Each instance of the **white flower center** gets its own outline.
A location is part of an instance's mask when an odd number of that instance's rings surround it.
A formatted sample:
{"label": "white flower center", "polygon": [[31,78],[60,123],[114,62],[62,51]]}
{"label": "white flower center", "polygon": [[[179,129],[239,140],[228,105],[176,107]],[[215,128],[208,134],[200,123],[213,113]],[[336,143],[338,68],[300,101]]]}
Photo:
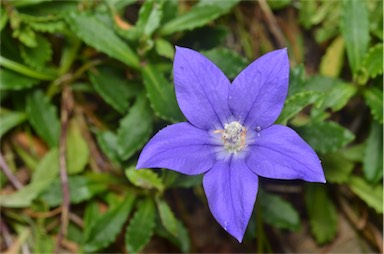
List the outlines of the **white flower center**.
{"label": "white flower center", "polygon": [[224,143],[224,147],[228,152],[232,153],[236,153],[242,151],[246,146],[246,128],[242,126],[239,122],[235,121],[232,122],[224,125],[224,130],[217,130],[213,133],[217,134],[221,134],[222,135],[222,139]]}

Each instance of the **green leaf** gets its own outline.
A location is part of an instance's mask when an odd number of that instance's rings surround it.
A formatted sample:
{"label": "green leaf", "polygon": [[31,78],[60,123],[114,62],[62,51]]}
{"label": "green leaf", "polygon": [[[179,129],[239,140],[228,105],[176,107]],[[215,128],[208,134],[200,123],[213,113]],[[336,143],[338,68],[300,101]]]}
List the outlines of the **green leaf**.
{"label": "green leaf", "polygon": [[173,45],[169,42],[166,40],[159,38],[155,40],[155,48],[158,55],[171,59],[173,59],[175,53],[175,49]]}
{"label": "green leaf", "polygon": [[156,234],[162,237],[167,239],[180,248],[183,253],[190,253],[190,240],[187,229],[185,227],[181,222],[177,220],[177,235],[175,236],[173,235],[169,232],[162,226],[158,224],[157,228],[156,229]]}
{"label": "green leaf", "polygon": [[312,91],[303,91],[305,92],[300,92],[293,95],[289,97],[288,98],[285,102],[284,107],[279,117],[276,122],[280,124],[286,125],[288,121],[308,105],[313,104],[320,101],[324,98],[323,94],[318,92]]}
{"label": "green leaf", "polygon": [[177,237],[178,229],[177,220],[174,215],[171,209],[165,201],[161,199],[157,199],[156,202],[162,224],[169,233],[174,236]]}
{"label": "green leaf", "polygon": [[337,111],[341,109],[347,104],[349,100],[357,91],[356,87],[351,84],[338,79],[317,75],[310,78],[306,84],[306,89],[309,90],[321,92],[325,93],[324,101],[321,106],[322,109],[330,108],[334,111]]}
{"label": "green leaf", "polygon": [[189,188],[201,185],[203,177],[203,175],[192,175],[194,176],[181,174],[175,171],[166,170],[166,174],[167,176],[164,180],[164,181],[168,187],[179,188]]}
{"label": "green leaf", "polygon": [[248,65],[249,61],[240,55],[235,51],[225,48],[216,48],[211,50],[200,52],[204,55],[217,65],[224,73],[229,79],[233,79]]}
{"label": "green leaf", "polygon": [[121,114],[127,111],[129,104],[129,99],[132,93],[129,86],[128,81],[117,73],[109,69],[101,68],[96,71],[98,72],[89,73],[89,76],[94,88],[101,97],[110,105]]}
{"label": "green leaf", "polygon": [[307,211],[309,216],[309,220],[311,231],[314,236],[318,244],[323,244],[333,239],[336,235],[338,228],[337,229],[338,222],[337,224],[338,219],[336,210],[334,205],[328,195],[325,188],[319,185],[312,184],[307,186],[305,196]]}
{"label": "green leaf", "polygon": [[272,194],[265,191],[259,191],[258,203],[260,202],[263,218],[264,221],[269,224],[282,229],[294,230],[298,230],[300,226],[300,220],[299,215],[292,205],[277,195]]}
{"label": "green leaf", "polygon": [[[90,199],[97,194],[102,192],[107,189],[107,185],[95,181],[85,176],[69,176],[68,182],[70,195],[70,200],[71,204],[77,204]],[[46,202],[49,207],[55,207],[60,205],[63,201],[63,197],[61,183],[60,179],[56,179],[51,183],[50,188],[47,188],[42,194],[41,192],[40,198]]]}
{"label": "green leaf", "polygon": [[383,91],[375,87],[369,87],[363,91],[363,94],[366,102],[370,108],[371,109],[371,113],[374,119],[380,123],[383,124]]}
{"label": "green leaf", "polygon": [[127,193],[123,201],[110,209],[96,220],[90,225],[89,234],[85,238],[85,243],[83,247],[83,252],[94,252],[108,246],[111,242],[112,243],[120,232],[122,227],[133,207],[133,204],[135,200],[135,196],[131,193]]}
{"label": "green leaf", "polygon": [[142,93],[136,100],[135,104],[131,108],[126,116],[120,121],[120,125],[117,134],[118,139],[117,142],[118,147],[117,148],[118,153],[121,159],[125,160],[131,157],[137,150],[141,148],[143,144],[147,141],[152,131],[152,117],[151,112],[147,104],[149,104]]}
{"label": "green leaf", "polygon": [[344,148],[339,151],[337,151],[341,154],[339,155],[350,161],[355,162],[362,162],[363,160],[363,155],[366,148],[366,143],[361,143],[355,145],[346,147]]}
{"label": "green leaf", "polygon": [[300,0],[300,5],[299,20],[300,24],[304,26],[304,28],[309,29],[313,25],[311,17],[312,18],[316,12],[317,8],[317,3],[314,1]]}
{"label": "green leaf", "polygon": [[117,135],[114,133],[110,131],[103,131],[101,132],[97,132],[96,137],[99,145],[101,149],[108,158],[115,162],[119,162],[119,156],[117,150]]}
{"label": "green leaf", "polygon": [[383,214],[383,187],[380,183],[373,186],[374,185],[368,183],[361,178],[356,176],[354,176],[350,178],[349,185],[352,191],[368,204],[367,205],[371,207],[376,210],[376,212]]}
{"label": "green leaf", "polygon": [[38,84],[39,80],[32,78],[27,77],[23,75],[21,75],[13,71],[2,68],[1,70],[0,68],[0,91],[9,90],[20,90],[29,88],[34,86]]}
{"label": "green leaf", "polygon": [[44,37],[41,35],[37,35],[36,38],[37,46],[32,48],[21,45],[20,50],[20,54],[26,64],[38,70],[42,70],[45,66],[45,65],[51,58],[52,54],[52,50],[50,42]]}
{"label": "green leaf", "polygon": [[21,208],[30,206],[33,200],[55,180],[59,171],[59,157],[57,149],[51,149],[44,157],[39,163],[36,170],[32,176],[31,183],[27,185],[18,191],[9,195],[0,195],[0,205],[4,207]]}
{"label": "green leaf", "polygon": [[142,250],[149,241],[153,233],[155,225],[155,219],[156,211],[154,202],[151,198],[147,198],[137,204],[137,210],[134,215],[126,229],[125,240],[125,245],[128,253],[136,253]]}
{"label": "green leaf", "polygon": [[326,153],[333,152],[343,147],[352,141],[355,137],[353,133],[341,126],[334,122],[319,122],[315,121],[317,122],[312,122],[305,126],[296,128],[301,137],[310,144],[313,149],[322,153]]}
{"label": "green leaf", "polygon": [[303,64],[301,64],[291,69],[290,74],[290,78],[288,94],[288,98],[295,94],[304,90],[305,90],[306,81],[305,68]]}
{"label": "green leaf", "polygon": [[279,10],[284,8],[290,5],[291,4],[291,0],[267,0],[268,4],[272,10]]}
{"label": "green leaf", "polygon": [[367,53],[366,54],[360,67],[359,74],[358,72],[359,75],[361,70],[362,74],[360,75],[366,75],[366,77],[359,77],[358,80],[362,82],[359,83],[365,84],[367,82],[367,78],[370,77],[370,78],[374,78],[378,75],[383,74],[383,46],[382,44],[378,44],[378,45],[371,47]]}
{"label": "green leaf", "polygon": [[69,24],[73,32],[87,44],[104,53],[116,59],[121,61],[131,67],[137,69],[139,68],[139,61],[138,57],[127,44],[114,33],[112,29],[108,27],[96,17],[96,16],[84,13],[78,13],[72,12],[65,18]]}
{"label": "green leaf", "polygon": [[354,168],[354,163],[346,159],[340,152],[335,152],[337,153],[332,153],[325,155],[327,156],[322,157],[322,163],[326,179],[331,182],[334,183],[339,183],[339,184],[347,182]]}
{"label": "green leaf", "polygon": [[232,0],[230,1],[204,1],[204,4],[199,4],[195,5],[192,9],[184,14],[180,15],[175,18],[164,24],[160,30],[160,35],[169,35],[178,32],[186,30],[191,30],[202,26],[206,24],[224,14],[230,11],[231,8],[238,3],[238,0]]}
{"label": "green leaf", "polygon": [[57,111],[54,105],[50,103],[48,97],[45,96],[42,91],[38,90],[33,92],[28,96],[27,101],[27,112],[29,120],[34,129],[44,141],[48,143],[52,147],[56,147],[58,146],[60,130],[60,122],[57,116]]}
{"label": "green leaf", "polygon": [[362,62],[364,56],[368,48],[368,44],[370,39],[369,32],[369,19],[368,12],[365,1],[357,0],[342,1],[342,11],[341,15],[340,24],[341,33],[344,39],[348,57],[349,63],[353,73],[355,73]]}
{"label": "green leaf", "polygon": [[125,170],[125,173],[130,182],[134,185],[145,189],[151,189],[155,188],[161,192],[164,190],[164,186],[161,180],[157,174],[151,170],[149,169],[144,169],[136,170],[136,169],[132,167]]}
{"label": "green leaf", "polygon": [[13,128],[17,126],[26,120],[26,115],[25,113],[17,112],[5,112],[1,111],[0,114],[0,138],[7,132]]}
{"label": "green leaf", "polygon": [[66,157],[67,155],[67,170],[68,174],[76,174],[82,172],[87,164],[89,159],[89,154],[90,154],[89,150],[88,145],[82,134],[79,126],[76,120],[71,120],[68,127],[67,142]]}
{"label": "green leaf", "polygon": [[343,38],[340,36],[335,39],[327,49],[325,55],[322,57],[320,65],[320,72],[322,75],[335,78],[338,77],[343,66],[344,60],[344,42]]}
{"label": "green leaf", "polygon": [[367,144],[366,149],[364,153],[363,168],[364,176],[369,182],[376,183],[382,178],[383,174],[383,126],[375,122],[372,122],[370,132],[367,140]]}
{"label": "green leaf", "polygon": [[172,85],[165,79],[163,75],[155,66],[148,64],[142,68],[142,72],[143,78],[144,83],[151,106],[157,115],[162,118],[169,121],[176,122],[183,121],[184,118],[181,112],[177,103],[174,89]]}

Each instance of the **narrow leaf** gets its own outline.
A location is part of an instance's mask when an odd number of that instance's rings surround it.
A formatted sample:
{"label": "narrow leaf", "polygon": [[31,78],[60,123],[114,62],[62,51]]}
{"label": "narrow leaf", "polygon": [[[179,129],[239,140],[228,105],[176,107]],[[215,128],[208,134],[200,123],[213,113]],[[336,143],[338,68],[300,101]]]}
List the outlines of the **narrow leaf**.
{"label": "narrow leaf", "polygon": [[364,153],[363,168],[365,178],[370,182],[376,183],[382,178],[383,174],[383,126],[375,122],[372,122],[371,125],[369,136],[368,136],[366,149]]}
{"label": "narrow leaf", "polygon": [[294,230],[298,230],[300,226],[300,220],[299,215],[292,205],[277,195],[272,194],[264,191],[260,191],[258,199],[261,205],[263,218],[264,221],[269,224],[282,229]]}
{"label": "narrow leaf", "polygon": [[333,239],[337,232],[337,220],[338,222],[337,213],[335,207],[328,195],[325,188],[320,186],[312,185],[307,185],[305,196],[306,205],[308,213],[311,230],[312,233],[319,244],[323,244]]}
{"label": "narrow leaf", "polygon": [[323,99],[323,94],[318,92],[312,91],[305,91],[303,92],[297,93],[292,96],[288,97],[288,98],[285,102],[284,107],[277,121],[276,122],[280,124],[286,125],[288,121],[292,118],[303,109],[307,106],[311,104],[315,103]]}
{"label": "narrow leaf", "polygon": [[161,72],[152,65],[148,64],[142,68],[142,72],[144,84],[152,107],[157,115],[162,118],[169,121],[176,122],[184,120],[184,118],[178,106],[173,86],[166,80]]}
{"label": "narrow leaf", "polygon": [[380,123],[382,124],[383,122],[383,91],[375,87],[368,87],[370,88],[365,89],[363,93],[366,102],[370,108],[371,109],[371,113],[374,119]]}
{"label": "narrow leaf", "polygon": [[121,159],[125,160],[131,157],[137,150],[141,148],[143,144],[147,141],[152,131],[152,117],[151,112],[147,104],[148,104],[143,94],[142,94],[137,98],[135,103],[126,116],[121,120],[117,135],[118,136],[117,145],[118,145],[117,150],[119,155]]}
{"label": "narrow leaf", "polygon": [[380,184],[373,185],[368,183],[361,178],[355,176],[350,178],[349,185],[352,191],[368,204],[367,205],[371,207],[377,211],[377,212],[382,214],[383,212],[383,186]]}
{"label": "narrow leaf", "polygon": [[378,45],[371,47],[367,53],[366,53],[364,58],[362,64],[361,64],[357,74],[357,81],[361,84],[366,84],[369,78],[374,78],[378,75],[383,74],[383,46],[382,44],[378,44]]}
{"label": "narrow leaf", "polygon": [[133,168],[129,168],[125,170],[125,173],[130,182],[136,186],[139,187],[146,189],[152,189],[154,188],[162,192],[164,188],[164,186],[160,178],[156,173],[149,169],[143,169],[137,170]]}
{"label": "narrow leaf", "polygon": [[155,217],[156,213],[155,204],[151,198],[146,198],[137,205],[137,210],[133,216],[127,228],[125,236],[125,245],[128,253],[136,253],[142,250],[149,241],[153,233],[155,225]]}
{"label": "narrow leaf", "polygon": [[76,174],[82,172],[85,168],[86,164],[88,163],[89,157],[90,152],[89,151],[88,145],[81,132],[78,124],[75,119],[69,122],[69,125],[67,137],[67,148],[66,152],[67,158],[67,168],[68,174]]}
{"label": "narrow leaf", "polygon": [[123,225],[132,209],[135,197],[132,193],[128,193],[122,202],[109,209],[106,213],[101,216],[90,225],[89,234],[85,238],[85,243],[83,247],[83,252],[94,252],[108,246],[109,244],[113,242],[120,231]]}
{"label": "narrow leaf", "polygon": [[218,1],[204,1],[205,4],[200,4],[196,5],[189,11],[182,15],[180,15],[163,25],[159,32],[163,35],[169,35],[178,32],[186,30],[191,30],[202,26],[213,20],[226,13],[236,4],[237,4],[238,0],[232,0],[224,2]]}
{"label": "narrow leaf", "polygon": [[342,66],[343,68],[344,52],[344,42],[343,38],[340,36],[335,39],[327,49],[325,55],[322,57],[320,65],[320,72],[322,75],[335,78],[339,76]]}
{"label": "narrow leaf", "polygon": [[21,75],[13,71],[8,70],[1,67],[0,72],[0,91],[3,90],[21,90],[29,88],[34,86],[38,84],[39,80]]}
{"label": "narrow leaf", "polygon": [[370,39],[369,34],[369,19],[367,7],[365,1],[357,0],[342,1],[342,12],[340,22],[340,27],[342,35],[344,39],[348,57],[349,63],[353,73],[355,73],[362,62],[364,56],[368,48],[368,44]]}
{"label": "narrow leaf", "polygon": [[172,234],[173,236],[177,236],[178,229],[177,220],[174,215],[171,209],[165,201],[161,199],[157,199],[156,202],[162,224],[168,232]]}
{"label": "narrow leaf", "polygon": [[1,121],[0,128],[0,138],[7,132],[11,129],[15,127],[20,124],[26,120],[26,115],[25,113],[17,112],[1,112],[0,115],[0,123]]}
{"label": "narrow leaf", "polygon": [[87,44],[104,53],[116,59],[121,61],[131,67],[137,69],[139,68],[139,61],[138,57],[127,44],[114,33],[112,29],[108,27],[95,16],[86,13],[82,13],[72,12],[66,17],[69,24],[73,32]]}
{"label": "narrow leaf", "polygon": [[57,110],[54,105],[50,103],[48,98],[39,90],[38,90],[28,95],[27,101],[27,112],[29,120],[34,129],[44,141],[45,141],[52,147],[57,147],[58,145],[60,129],[60,122],[57,115]]}

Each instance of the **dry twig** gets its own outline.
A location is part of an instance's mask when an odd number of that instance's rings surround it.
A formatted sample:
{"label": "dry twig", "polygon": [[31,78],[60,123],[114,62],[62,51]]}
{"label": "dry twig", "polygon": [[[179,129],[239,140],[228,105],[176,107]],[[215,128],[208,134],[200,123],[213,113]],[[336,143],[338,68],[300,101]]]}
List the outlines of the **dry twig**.
{"label": "dry twig", "polygon": [[278,25],[276,20],[266,0],[259,0],[258,3],[259,4],[261,9],[265,16],[267,24],[270,30],[270,31],[276,40],[279,48],[286,47],[286,43],[285,38],[281,30]]}
{"label": "dry twig", "polygon": [[21,189],[23,186],[16,177],[15,177],[10,169],[7,164],[1,152],[0,155],[0,167],[2,168],[4,173],[7,177],[12,185],[17,189]]}

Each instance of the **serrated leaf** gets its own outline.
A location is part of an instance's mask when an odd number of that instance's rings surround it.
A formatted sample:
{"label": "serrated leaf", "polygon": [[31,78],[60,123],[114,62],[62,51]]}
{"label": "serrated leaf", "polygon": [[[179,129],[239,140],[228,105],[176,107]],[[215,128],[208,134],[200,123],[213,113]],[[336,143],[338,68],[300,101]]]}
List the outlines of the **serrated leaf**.
{"label": "serrated leaf", "polygon": [[219,1],[205,1],[205,4],[199,4],[195,5],[192,9],[184,14],[180,15],[175,18],[164,24],[160,30],[160,35],[169,35],[178,32],[186,30],[191,30],[202,26],[224,14],[228,12],[232,7],[238,3],[238,0],[232,0],[223,2]]}
{"label": "serrated leaf", "polygon": [[[20,42],[29,47],[36,47],[37,45],[36,36],[35,32],[31,29],[31,27],[24,24],[14,30],[13,31],[12,36],[18,39]],[[11,18],[11,22],[12,24],[12,20]]]}
{"label": "serrated leaf", "polygon": [[13,71],[2,68],[0,70],[0,89],[1,91],[8,90],[20,90],[27,89],[36,85],[39,83],[39,80],[21,75]]}
{"label": "serrated leaf", "polygon": [[47,153],[37,166],[35,171],[32,176],[31,182],[20,190],[9,195],[0,195],[0,205],[4,207],[8,207],[19,208],[26,207],[30,206],[33,200],[55,180],[59,171],[59,157],[57,149],[52,149]]}
{"label": "serrated leaf", "polygon": [[369,135],[367,139],[367,144],[366,149],[364,153],[363,168],[364,176],[369,182],[376,183],[382,178],[383,174],[383,126],[375,122],[372,121]]}
{"label": "serrated leaf", "polygon": [[125,245],[128,253],[136,253],[142,250],[149,241],[153,233],[155,225],[155,204],[151,198],[147,198],[137,204],[137,209],[127,228],[125,236]]}
{"label": "serrated leaf", "polygon": [[37,35],[36,38],[37,46],[32,48],[21,45],[20,50],[20,54],[26,64],[38,70],[42,70],[45,66],[45,65],[51,58],[52,54],[52,50],[50,42],[44,37],[41,35]]}
{"label": "serrated leaf", "polygon": [[344,58],[344,42],[343,38],[340,36],[335,39],[327,49],[325,55],[322,57],[320,65],[320,72],[322,75],[335,78],[339,76],[342,66],[343,68]]}
{"label": "serrated leaf", "polygon": [[338,226],[337,220],[338,221],[337,213],[334,205],[328,195],[325,187],[317,186],[312,184],[307,186],[305,196],[306,205],[309,218],[310,225],[311,231],[314,236],[318,244],[323,244],[333,239],[336,235],[338,229],[337,224]]}
{"label": "serrated leaf", "polygon": [[66,28],[66,23],[61,19],[56,19],[58,20],[53,20],[41,22],[37,21],[30,22],[28,23],[29,25],[33,30],[45,33],[54,33],[66,31],[67,27]]}
{"label": "serrated leaf", "polygon": [[373,186],[373,185],[368,183],[361,178],[356,176],[354,176],[350,178],[349,182],[349,186],[353,192],[361,198],[369,206],[376,210],[376,212],[383,214],[383,185],[379,183]]}
{"label": "serrated leaf", "polygon": [[301,92],[294,94],[295,95],[289,97],[285,102],[284,107],[279,117],[276,122],[276,123],[286,125],[288,121],[308,105],[313,104],[323,99],[323,94],[318,92],[312,91],[303,91],[305,92]]}
{"label": "serrated leaf", "polygon": [[83,249],[84,252],[94,252],[108,246],[109,244],[113,242],[120,231],[122,227],[133,207],[135,197],[133,193],[127,193],[124,199],[118,204],[110,209],[96,220],[90,225],[89,234],[87,234],[84,240],[84,244]]}
{"label": "serrated leaf", "polygon": [[0,112],[0,138],[7,132],[18,125],[25,121],[26,119],[27,118],[25,113],[19,112]]}
{"label": "serrated leaf", "polygon": [[78,124],[75,120],[71,120],[68,127],[66,157],[67,155],[67,170],[68,174],[76,174],[82,172],[85,168],[86,164],[88,163],[89,157],[90,152],[89,151],[88,145],[82,134]]}
{"label": "serrated leaf", "polygon": [[42,91],[37,90],[28,95],[27,101],[27,110],[28,118],[30,122],[34,129],[44,141],[52,147],[56,147],[58,146],[60,130],[60,122],[57,115],[57,111],[54,105],[50,103],[49,99],[44,95]]}
{"label": "serrated leaf", "polygon": [[204,55],[217,65],[224,73],[229,79],[233,79],[248,65],[249,61],[234,51],[226,48],[216,48],[211,50],[200,52]]}
{"label": "serrated leaf", "polygon": [[337,111],[343,108],[348,102],[351,97],[357,92],[357,88],[351,84],[335,78],[326,77],[324,76],[317,75],[310,78],[307,82],[305,87],[307,91],[308,90],[323,92],[325,95],[324,100],[321,106],[322,109],[330,108],[334,111]]}
{"label": "serrated leaf", "polygon": [[282,229],[294,230],[298,230],[300,226],[300,220],[299,215],[292,205],[277,195],[272,194],[264,191],[259,190],[259,194],[258,201],[261,205],[263,220],[264,221],[269,224]]}
{"label": "serrated leaf", "polygon": [[369,32],[369,19],[368,12],[365,1],[357,0],[351,0],[347,1],[342,1],[342,12],[340,21],[340,25],[341,33],[344,39],[348,57],[349,63],[353,73],[355,73],[362,62],[364,56],[368,48],[368,44],[370,39]]}
{"label": "serrated leaf", "polygon": [[93,15],[88,14],[84,13],[79,13],[71,12],[66,18],[73,32],[87,44],[104,53],[116,59],[121,61],[131,67],[137,69],[139,68],[139,61],[138,57],[130,47],[108,27],[102,22]]}
{"label": "serrated leaf", "polygon": [[119,73],[113,71],[105,68],[103,69],[101,68],[96,71],[98,72],[89,73],[89,76],[94,88],[101,97],[110,105],[121,114],[127,111],[129,104],[129,99],[132,93],[130,92],[128,81],[122,77],[119,76]]}
{"label": "serrated leaf", "polygon": [[[85,176],[69,176],[68,181],[69,190],[70,194],[70,200],[71,204],[77,204],[90,199],[97,194],[102,192],[107,189],[107,185],[102,183],[97,182]],[[49,207],[55,207],[60,205],[63,201],[63,197],[61,183],[60,179],[56,179],[50,184],[50,188],[47,188],[42,194],[41,192],[40,198],[46,202]]]}
{"label": "serrated leaf", "polygon": [[338,152],[334,153],[331,153],[321,158],[322,163],[326,179],[330,182],[333,183],[339,183],[339,184],[347,182],[354,168],[354,163],[344,158],[342,154]]}
{"label": "serrated leaf", "polygon": [[317,122],[312,122],[305,126],[296,128],[301,137],[310,144],[313,149],[322,153],[326,153],[333,152],[343,147],[349,143],[355,138],[354,134],[345,128],[341,126],[334,122],[319,122],[315,121]]}
{"label": "serrated leaf", "polygon": [[154,172],[148,169],[143,169],[137,170],[134,168],[129,168],[125,170],[125,173],[130,182],[134,185],[145,189],[151,189],[155,188],[161,192],[164,190],[164,186],[159,176]]}
{"label": "serrated leaf", "polygon": [[165,201],[161,199],[157,199],[156,202],[162,224],[169,233],[176,237],[177,237],[178,228],[177,221],[171,209]]}
{"label": "serrated leaf", "polygon": [[118,147],[117,148],[118,153],[121,159],[125,160],[131,157],[137,150],[141,148],[143,144],[147,141],[152,131],[152,117],[151,112],[149,108],[148,103],[143,94],[141,94],[136,100],[135,104],[131,108],[126,116],[121,120],[117,133],[118,140],[117,143]]}
{"label": "serrated leaf", "polygon": [[174,89],[172,85],[165,79],[163,75],[155,66],[148,64],[142,68],[142,72],[144,84],[147,92],[148,97],[151,103],[151,106],[157,115],[162,118],[169,121],[176,122],[183,121],[184,118],[181,112],[177,103]]}
{"label": "serrated leaf", "polygon": [[175,236],[168,232],[163,226],[159,225],[156,229],[156,234],[162,237],[167,239],[180,248],[183,253],[190,253],[190,240],[187,229],[185,227],[181,222],[177,220],[177,235]]}
{"label": "serrated leaf", "polygon": [[373,118],[382,124],[383,122],[383,91],[375,87],[369,87],[363,91],[363,94],[366,102],[370,108]]}
{"label": "serrated leaf", "polygon": [[383,74],[383,46],[382,44],[378,44],[378,45],[371,47],[365,56],[362,63],[361,68],[363,68],[365,73],[367,73],[368,77],[374,78],[378,75]]}

